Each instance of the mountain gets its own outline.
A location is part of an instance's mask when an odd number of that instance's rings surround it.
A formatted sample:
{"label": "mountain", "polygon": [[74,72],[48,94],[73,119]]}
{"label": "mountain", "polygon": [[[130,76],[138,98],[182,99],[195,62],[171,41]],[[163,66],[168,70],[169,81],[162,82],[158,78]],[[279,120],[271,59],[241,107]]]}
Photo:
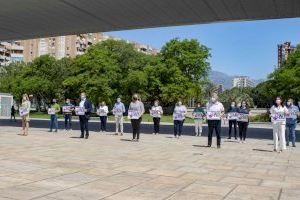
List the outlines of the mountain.
{"label": "mountain", "polygon": [[[217,85],[218,84],[222,84],[226,90],[232,88],[232,83],[234,76],[231,76],[222,72],[211,70],[208,77],[211,82]],[[256,85],[266,80],[263,79],[256,79],[258,80],[253,79],[252,80],[254,83]]]}
{"label": "mountain", "polygon": [[211,82],[215,84],[221,84],[223,85],[225,89],[230,89],[232,86],[232,81],[234,76],[230,76],[222,72],[216,71],[211,70],[208,77]]}

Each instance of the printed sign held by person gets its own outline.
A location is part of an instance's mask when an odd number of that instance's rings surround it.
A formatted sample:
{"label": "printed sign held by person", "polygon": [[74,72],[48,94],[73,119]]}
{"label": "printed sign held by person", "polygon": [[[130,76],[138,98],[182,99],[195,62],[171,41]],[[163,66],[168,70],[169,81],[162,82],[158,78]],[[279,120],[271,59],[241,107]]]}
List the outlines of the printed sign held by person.
{"label": "printed sign held by person", "polygon": [[75,107],[75,114],[78,115],[85,115],[85,109],[82,107]]}
{"label": "printed sign held by person", "polygon": [[72,106],[64,106],[62,107],[63,113],[71,113],[72,111]]}
{"label": "printed sign held by person", "polygon": [[227,113],[227,119],[230,120],[237,120],[238,116],[238,113],[236,112],[231,112]]}
{"label": "printed sign held by person", "polygon": [[248,122],[249,120],[249,115],[244,113],[238,113],[238,116],[237,121],[242,122]]}
{"label": "printed sign held by person", "polygon": [[19,109],[19,113],[21,117],[26,115],[29,114],[29,109],[24,107],[20,107]]}
{"label": "printed sign held by person", "polygon": [[128,113],[128,119],[139,119],[140,117],[140,115],[138,111],[134,110],[129,110]]}
{"label": "printed sign held by person", "polygon": [[48,108],[48,114],[51,115],[55,115],[56,113],[55,114],[55,109],[53,108]]}
{"label": "printed sign held by person", "polygon": [[278,113],[275,113],[271,114],[271,118],[272,122],[282,122],[286,121],[286,117],[285,113],[281,112],[283,113],[276,112]]}
{"label": "printed sign held by person", "polygon": [[210,120],[220,120],[221,118],[221,112],[215,111],[208,111],[207,114],[207,119]]}

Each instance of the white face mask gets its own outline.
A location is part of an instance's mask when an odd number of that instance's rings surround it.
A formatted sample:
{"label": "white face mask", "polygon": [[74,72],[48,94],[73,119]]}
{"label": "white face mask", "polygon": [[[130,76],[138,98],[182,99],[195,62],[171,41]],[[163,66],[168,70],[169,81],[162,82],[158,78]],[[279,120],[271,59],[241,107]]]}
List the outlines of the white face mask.
{"label": "white face mask", "polygon": [[153,104],[156,106],[158,106],[158,103],[156,102]]}
{"label": "white face mask", "polygon": [[216,102],[216,98],[214,97],[212,97],[211,100],[212,102]]}
{"label": "white face mask", "polygon": [[291,102],[287,102],[287,105],[290,106],[292,105]]}
{"label": "white face mask", "polygon": [[117,99],[117,102],[120,103],[121,101],[121,99]]}
{"label": "white face mask", "polygon": [[178,102],[178,105],[181,106],[182,104],[182,102]]}
{"label": "white face mask", "polygon": [[86,98],[83,94],[81,97],[81,100],[84,100]]}
{"label": "white face mask", "polygon": [[281,100],[276,100],[276,104],[279,105],[281,104]]}
{"label": "white face mask", "polygon": [[235,107],[234,103],[233,105],[232,103],[231,107]]}

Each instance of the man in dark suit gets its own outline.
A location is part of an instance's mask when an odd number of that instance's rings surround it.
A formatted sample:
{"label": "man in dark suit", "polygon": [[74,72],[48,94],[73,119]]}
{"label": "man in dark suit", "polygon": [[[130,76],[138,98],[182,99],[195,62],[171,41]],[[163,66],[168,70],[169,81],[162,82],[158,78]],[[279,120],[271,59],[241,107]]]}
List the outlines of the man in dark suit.
{"label": "man in dark suit", "polygon": [[[85,112],[85,114],[79,116],[81,132],[81,137],[79,138],[84,138],[84,134],[85,135],[85,139],[88,139],[89,135],[88,121],[89,121],[91,115],[92,109],[92,103],[86,98],[86,94],[85,93],[81,93],[81,99],[80,104],[79,106],[84,108]],[[86,132],[86,134],[83,133]]]}

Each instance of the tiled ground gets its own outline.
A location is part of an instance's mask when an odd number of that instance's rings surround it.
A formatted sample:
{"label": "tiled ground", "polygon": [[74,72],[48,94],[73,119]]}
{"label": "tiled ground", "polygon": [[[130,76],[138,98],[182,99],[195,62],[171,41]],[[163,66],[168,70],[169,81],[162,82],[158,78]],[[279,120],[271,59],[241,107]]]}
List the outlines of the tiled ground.
{"label": "tiled ground", "polygon": [[78,136],[79,132],[51,134],[47,133],[45,129],[31,129],[30,135],[26,137],[17,135],[19,128],[9,127],[1,127],[0,132],[0,200],[18,199],[23,200],[29,199],[46,200],[92,200],[96,199],[115,200],[137,200],[152,199],[156,200],[165,199],[179,200],[224,199],[228,200],[249,199],[261,200],[268,199],[300,200],[300,147],[289,149],[281,154],[272,152],[272,141],[249,139],[246,144],[224,141],[221,149],[211,148],[206,148],[207,138],[201,138],[186,136],[179,140],[170,138],[170,135],[142,135],[140,143],[134,143],[127,140],[132,135],[126,134],[122,137],[92,133],[89,140],[72,138]]}

